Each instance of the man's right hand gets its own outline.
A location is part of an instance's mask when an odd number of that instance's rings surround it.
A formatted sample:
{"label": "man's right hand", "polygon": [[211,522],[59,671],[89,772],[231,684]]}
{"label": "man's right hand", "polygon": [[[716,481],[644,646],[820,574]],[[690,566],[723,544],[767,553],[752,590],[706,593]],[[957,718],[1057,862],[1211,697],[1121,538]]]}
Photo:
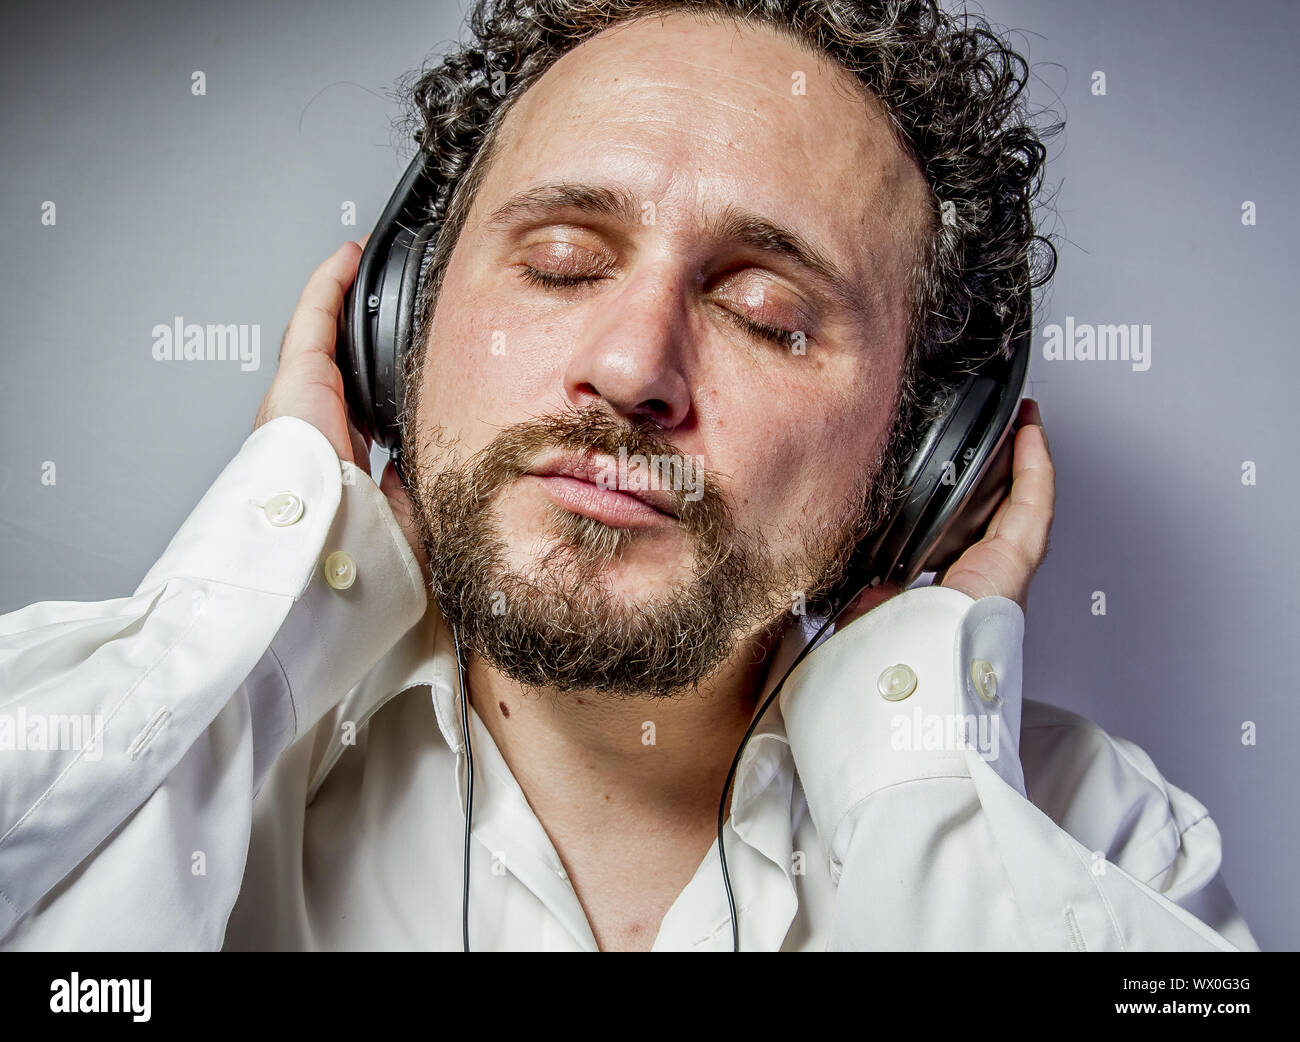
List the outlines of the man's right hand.
{"label": "man's right hand", "polygon": [[[292,316],[282,342],[277,372],[255,418],[254,429],[280,416],[293,416],[310,423],[326,437],[342,461],[350,462],[369,473],[370,439],[359,431],[348,415],[342,376],[335,361],[337,329],[347,290],[354,280],[367,236],[359,242],[346,242],[313,271]],[[412,504],[391,462],[385,468],[379,485],[422,568],[428,564],[414,524]]]}

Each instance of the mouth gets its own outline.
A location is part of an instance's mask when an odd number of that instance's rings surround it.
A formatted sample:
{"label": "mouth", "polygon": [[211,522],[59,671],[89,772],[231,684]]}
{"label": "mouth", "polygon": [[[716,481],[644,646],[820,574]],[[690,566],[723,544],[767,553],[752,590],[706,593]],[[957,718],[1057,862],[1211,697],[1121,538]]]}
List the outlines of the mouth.
{"label": "mouth", "polygon": [[613,527],[630,528],[647,528],[679,520],[673,497],[663,491],[617,488],[618,465],[612,456],[596,454],[566,454],[537,465],[524,476],[536,483],[558,507],[595,519]]}

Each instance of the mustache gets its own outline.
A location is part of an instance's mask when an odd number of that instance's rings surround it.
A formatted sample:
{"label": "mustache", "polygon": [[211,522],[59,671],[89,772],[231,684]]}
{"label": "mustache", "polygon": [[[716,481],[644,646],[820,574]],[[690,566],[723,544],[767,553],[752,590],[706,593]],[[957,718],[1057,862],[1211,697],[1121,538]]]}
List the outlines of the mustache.
{"label": "mustache", "polygon": [[[528,473],[546,453],[557,450],[619,457],[620,451],[629,456],[685,458],[651,421],[631,422],[621,420],[596,403],[585,407],[571,406],[562,411],[517,423],[505,428],[458,469],[470,476],[469,487],[462,492],[480,505],[505,486]],[[698,535],[727,528],[731,512],[729,500],[714,474],[699,466],[698,492],[679,487],[661,490],[673,501],[674,512],[687,532]]]}
{"label": "mustache", "polygon": [[679,455],[653,422],[629,421],[599,401],[582,408],[565,404],[551,413],[499,428],[488,443],[470,455],[456,451],[461,440],[430,424],[421,434],[418,446],[435,448],[437,456],[415,461],[409,491],[417,525],[429,558],[429,590],[443,615],[476,654],[525,687],[563,691],[593,690],[625,695],[674,694],[697,685],[724,663],[740,632],[780,621],[799,572],[792,563],[773,560],[765,541],[734,530],[734,512],[713,474],[694,484],[704,494],[681,501],[677,524],[691,545],[688,553],[662,564],[656,572],[669,582],[634,603],[607,588],[606,567],[640,537],[638,533],[555,507],[544,514],[538,547],[521,566],[507,560],[508,544],[535,534],[507,532],[493,500],[554,453],[645,456]]}

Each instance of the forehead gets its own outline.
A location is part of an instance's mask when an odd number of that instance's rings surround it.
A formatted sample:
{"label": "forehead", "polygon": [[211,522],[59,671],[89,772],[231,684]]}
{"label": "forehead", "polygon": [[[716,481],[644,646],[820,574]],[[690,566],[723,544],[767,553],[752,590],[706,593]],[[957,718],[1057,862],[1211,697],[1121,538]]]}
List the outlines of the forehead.
{"label": "forehead", "polygon": [[521,97],[503,123],[497,158],[480,191],[478,203],[487,206],[535,182],[561,180],[619,182],[657,207],[658,216],[691,215],[703,217],[736,200],[780,222],[794,225],[851,269],[878,278],[912,247],[929,223],[929,190],[919,169],[898,143],[881,106],[838,64],[768,27],[673,13],[643,18],[608,29],[568,52]]}

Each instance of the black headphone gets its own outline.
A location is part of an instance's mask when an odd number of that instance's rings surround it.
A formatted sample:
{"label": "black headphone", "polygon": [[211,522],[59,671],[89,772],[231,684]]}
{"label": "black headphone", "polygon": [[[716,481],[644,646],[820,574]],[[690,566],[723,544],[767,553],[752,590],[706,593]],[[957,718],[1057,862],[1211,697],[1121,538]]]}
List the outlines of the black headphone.
{"label": "black headphone", "polygon": [[[719,808],[718,845],[731,913],[734,949],[739,950],[739,932],[723,842],[724,805],[746,741],[790,673],[815,646],[826,629],[862,590],[888,580],[905,589],[923,572],[941,572],[978,538],[1010,486],[1013,425],[1026,378],[1032,338],[1032,305],[1027,291],[1012,335],[1010,356],[998,354],[971,371],[929,426],[904,471],[901,495],[887,519],[856,547],[845,576],[830,596],[830,616],[793,662],[757,714],[736,755]],[[420,148],[385,207],[363,251],[356,277],[346,295],[335,358],[343,376],[346,399],[359,426],[378,444],[391,450],[400,475],[399,419],[405,402],[405,362],[412,343],[422,279],[436,239],[439,223],[427,221],[430,201],[436,198],[438,185],[426,167],[424,150]],[[458,635],[453,628],[461,690],[461,715],[467,743],[469,778],[464,844],[465,870],[463,902],[464,946],[468,951],[469,859],[473,790],[473,768],[463,659]]]}

